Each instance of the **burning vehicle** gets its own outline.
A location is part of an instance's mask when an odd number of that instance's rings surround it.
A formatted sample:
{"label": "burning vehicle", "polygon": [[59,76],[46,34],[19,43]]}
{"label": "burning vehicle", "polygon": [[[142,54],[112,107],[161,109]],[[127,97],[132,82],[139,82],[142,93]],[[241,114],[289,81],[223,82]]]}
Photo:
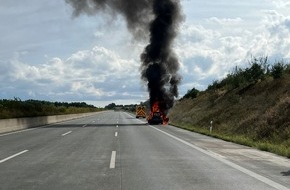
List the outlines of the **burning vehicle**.
{"label": "burning vehicle", "polygon": [[164,124],[164,125],[168,124],[169,120],[169,118],[167,118],[165,114],[160,111],[159,107],[158,102],[155,102],[151,108],[151,110],[149,116],[147,118],[148,123],[153,125],[154,124]]}

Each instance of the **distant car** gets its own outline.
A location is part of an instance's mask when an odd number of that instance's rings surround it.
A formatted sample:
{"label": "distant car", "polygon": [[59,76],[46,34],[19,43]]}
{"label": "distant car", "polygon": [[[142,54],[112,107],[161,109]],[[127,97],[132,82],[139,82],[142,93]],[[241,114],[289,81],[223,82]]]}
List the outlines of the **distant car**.
{"label": "distant car", "polygon": [[153,112],[151,117],[148,118],[148,123],[151,124],[163,124],[163,120],[160,112]]}

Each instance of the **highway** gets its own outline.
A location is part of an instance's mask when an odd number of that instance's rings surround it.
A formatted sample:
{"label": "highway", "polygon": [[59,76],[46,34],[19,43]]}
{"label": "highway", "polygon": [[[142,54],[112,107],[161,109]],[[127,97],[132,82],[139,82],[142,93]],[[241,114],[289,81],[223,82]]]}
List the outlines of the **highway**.
{"label": "highway", "polygon": [[83,189],[106,190],[205,190],[213,189],[218,190],[255,190],[290,189],[290,160],[273,154],[256,150],[251,148],[190,132],[168,125],[148,125],[144,119],[136,119],[134,115],[119,111],[99,112],[93,116],[11,133],[0,134],[0,190],[34,190],[58,190],[79,190]]}

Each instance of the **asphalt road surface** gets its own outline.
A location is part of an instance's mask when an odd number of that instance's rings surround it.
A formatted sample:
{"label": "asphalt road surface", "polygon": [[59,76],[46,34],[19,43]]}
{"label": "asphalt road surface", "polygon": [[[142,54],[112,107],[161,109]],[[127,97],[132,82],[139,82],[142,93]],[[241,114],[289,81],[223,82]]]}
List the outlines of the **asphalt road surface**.
{"label": "asphalt road surface", "polygon": [[251,190],[290,189],[290,160],[273,154],[264,152],[179,129],[171,126],[156,125],[156,126],[147,125],[144,119],[136,119],[133,115],[123,112],[108,111],[99,113],[93,116],[41,127],[10,133],[0,134],[0,189],[7,190],[13,189],[20,190],[43,190],[55,190],[59,189],[64,190],[100,189],[111,190],[210,190]]}

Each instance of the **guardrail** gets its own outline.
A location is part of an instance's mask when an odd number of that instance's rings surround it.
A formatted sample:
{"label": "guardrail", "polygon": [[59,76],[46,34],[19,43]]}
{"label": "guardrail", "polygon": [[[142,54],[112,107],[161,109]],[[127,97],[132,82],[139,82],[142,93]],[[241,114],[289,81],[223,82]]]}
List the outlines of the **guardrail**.
{"label": "guardrail", "polygon": [[73,114],[59,115],[48,116],[32,117],[21,118],[7,119],[0,119],[0,133],[12,132],[13,131],[25,129],[30,128],[37,127],[49,124],[65,121],[93,115],[99,112],[94,112],[92,113]]}

